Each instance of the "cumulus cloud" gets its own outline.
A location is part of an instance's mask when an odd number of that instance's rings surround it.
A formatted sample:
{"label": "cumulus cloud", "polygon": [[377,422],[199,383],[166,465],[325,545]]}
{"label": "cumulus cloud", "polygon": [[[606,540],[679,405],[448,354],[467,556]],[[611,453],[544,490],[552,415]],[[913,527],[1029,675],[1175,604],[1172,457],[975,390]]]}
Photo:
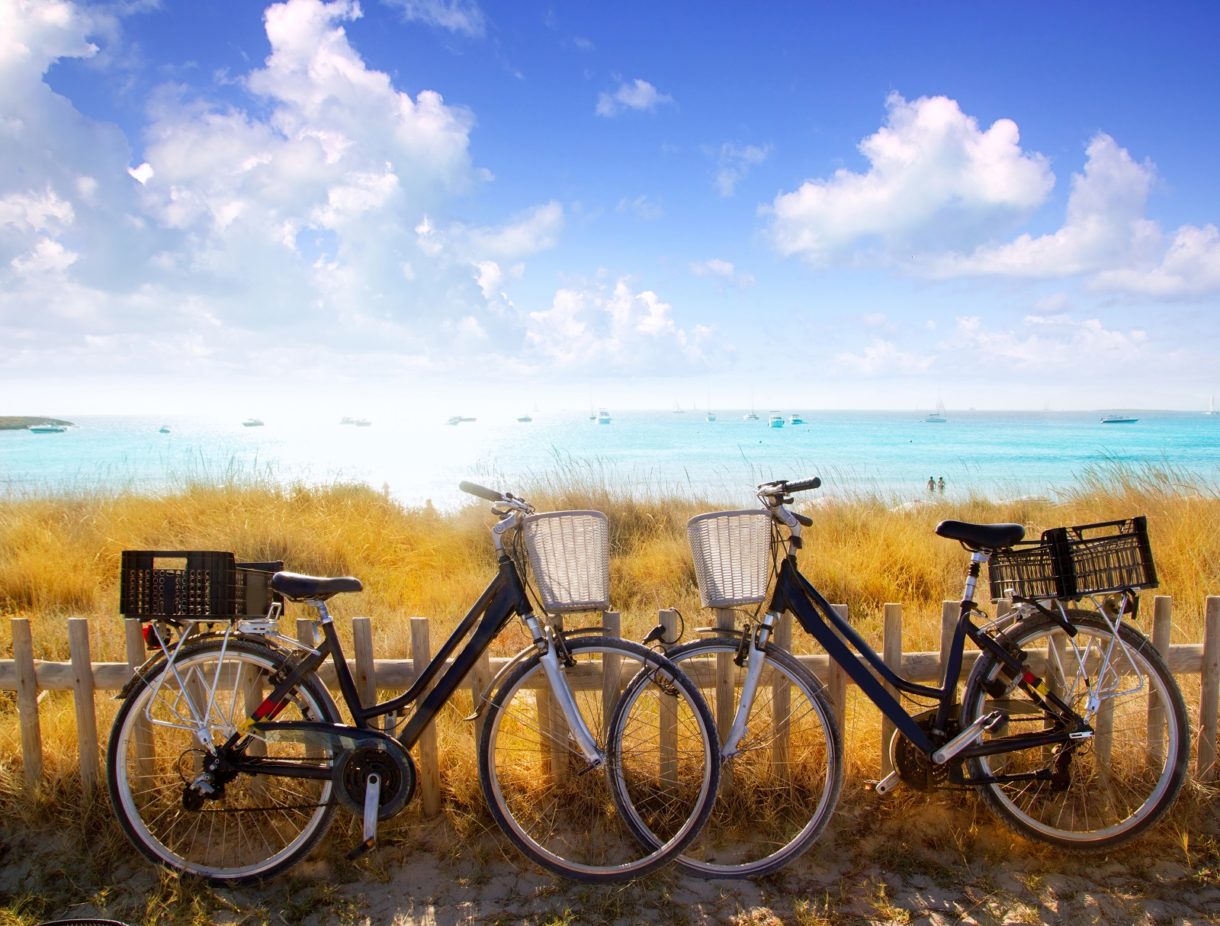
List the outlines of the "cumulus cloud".
{"label": "cumulus cloud", "polygon": [[1044,157],[1021,150],[1018,126],[1010,119],[1000,119],[984,130],[950,98],[927,97],[909,101],[894,93],[887,101],[887,124],[860,143],[859,149],[870,165],[863,174],[840,168],[828,179],[806,181],[796,190],[778,195],[768,209],[771,241],[784,256],[797,256],[817,265],[861,247],[904,251],[935,229],[941,234],[976,237],[990,229],[995,221],[1027,215],[1045,200],[1055,181]]}
{"label": "cumulus cloud", "polygon": [[1040,236],[1022,235],[1010,243],[997,246],[983,246],[968,255],[950,255],[931,262],[928,270],[937,277],[971,274],[999,274],[1011,276],[1052,277],[1092,272],[1127,263],[1154,248],[1158,234],[1154,224],[1145,219],[1146,201],[1156,173],[1149,163],[1139,164],[1109,136],[1101,133],[1088,144],[1084,172],[1073,176],[1064,225],[1054,233]]}
{"label": "cumulus cloud", "polygon": [[404,19],[442,28],[473,37],[482,37],[486,31],[486,17],[479,5],[471,0],[383,0],[387,5],[401,10]]}
{"label": "cumulus cloud", "polygon": [[661,93],[648,81],[638,78],[630,82],[621,82],[614,92],[602,92],[599,96],[596,107],[596,114],[610,119],[628,110],[637,111],[654,111],[659,105],[674,103],[673,98],[667,94]]}
{"label": "cumulus cloud", "polygon": [[721,197],[728,198],[735,194],[737,185],[752,170],[766,161],[770,154],[771,146],[741,145],[726,143],[721,146],[717,154],[717,168],[713,184]]}
{"label": "cumulus cloud", "polygon": [[627,370],[689,367],[702,361],[711,332],[705,325],[684,329],[674,320],[671,306],[650,290],[636,292],[625,278],[616,281],[612,287],[597,285],[565,288],[557,291],[548,309],[529,313],[527,339],[531,354],[558,368],[604,367],[608,364]]}
{"label": "cumulus cloud", "polygon": [[834,362],[839,368],[865,376],[922,373],[930,369],[934,363],[934,356],[902,350],[891,341],[886,339],[874,339],[860,352],[841,352],[835,355]]}

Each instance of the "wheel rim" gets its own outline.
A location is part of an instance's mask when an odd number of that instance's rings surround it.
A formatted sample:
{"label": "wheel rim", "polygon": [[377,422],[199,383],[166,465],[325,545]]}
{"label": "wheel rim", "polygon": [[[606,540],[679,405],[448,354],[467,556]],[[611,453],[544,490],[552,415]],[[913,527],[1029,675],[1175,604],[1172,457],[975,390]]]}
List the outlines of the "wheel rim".
{"label": "wheel rim", "polygon": [[[184,784],[199,770],[202,751],[182,722],[186,714],[183,692],[199,691],[204,679],[215,678],[217,650],[188,656],[178,663],[182,685],[168,676],[163,686],[145,685],[132,695],[135,700],[114,749],[113,789],[140,847],[166,865],[211,879],[238,880],[264,875],[289,862],[308,847],[330,815],[330,781],[239,775],[225,786],[222,800],[206,801],[197,811],[183,806]],[[271,689],[267,679],[275,667],[271,661],[231,646],[225,657],[225,684],[217,686],[216,704],[209,718],[215,740],[244,718],[252,705]],[[277,720],[325,719],[329,713],[308,689],[299,688]],[[330,759],[327,749],[295,743],[255,743],[250,747],[268,756]]]}
{"label": "wheel rim", "polygon": [[[1050,840],[1085,845],[1112,841],[1151,822],[1164,808],[1163,803],[1178,779],[1175,762],[1182,745],[1179,726],[1175,721],[1175,699],[1151,664],[1130,643],[1124,648],[1104,626],[1078,621],[1078,635],[1072,639],[1056,627],[1042,626],[1021,639],[1019,646],[1041,662],[1032,669],[1095,729],[1093,738],[1079,744],[978,758],[974,765],[981,775],[1014,774],[1057,765],[1067,769],[1067,777],[1058,782],[1039,781],[989,785],[989,794],[1001,809],[1024,827]],[[998,736],[1042,728],[1042,714],[1018,690],[1000,699],[987,699],[981,686],[975,686],[973,712],[976,717],[997,707],[1008,713],[1008,721],[994,732]],[[1111,651],[1112,669],[1098,679],[1101,653]],[[988,679],[1000,675],[997,664]]]}
{"label": "wheel rim", "polygon": [[[836,742],[832,721],[806,681],[777,658],[771,658],[763,671],[738,752],[723,765],[718,799],[709,820],[679,859],[683,866],[705,876],[743,877],[777,869],[806,849],[829,821],[840,787],[838,758],[832,744]],[[707,695],[723,737],[733,718],[746,669],[735,664],[737,645],[696,647],[678,658],[678,664]],[[718,707],[716,677],[724,679],[729,694],[723,707]]]}
{"label": "wheel rim", "polygon": [[[606,756],[606,766],[592,770],[570,736],[560,708],[553,702],[541,664],[534,664],[496,698],[500,706],[489,719],[488,746],[483,755],[488,802],[509,834],[535,861],[562,873],[609,880],[638,873],[676,851],[674,846],[648,847],[627,826],[616,803],[620,799],[645,801],[649,785],[656,786],[657,773],[644,771],[652,763],[659,769],[656,746],[646,755],[646,744],[659,742],[658,713],[655,702],[650,706],[645,692],[651,685],[636,686],[639,711],[625,710],[621,727],[625,746],[620,753],[605,746],[623,679],[635,678],[645,665],[639,654],[624,649],[572,644],[573,666],[565,671],[573,686],[578,707]],[[697,766],[699,784],[690,788],[687,799],[687,830],[710,786],[711,751],[704,745],[701,762],[689,756],[679,760],[683,776]],[[677,723],[680,741],[688,741],[702,725],[684,700],[678,698]],[[620,684],[603,685],[603,666],[616,667],[604,675],[617,676]]]}

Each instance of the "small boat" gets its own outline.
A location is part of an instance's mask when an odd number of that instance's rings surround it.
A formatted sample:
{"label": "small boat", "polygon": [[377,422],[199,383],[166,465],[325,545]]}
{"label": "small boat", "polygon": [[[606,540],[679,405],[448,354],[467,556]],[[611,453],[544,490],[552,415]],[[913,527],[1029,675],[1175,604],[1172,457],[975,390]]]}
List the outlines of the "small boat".
{"label": "small boat", "polygon": [[166,434],[170,433],[170,429],[168,425],[162,425],[159,429],[159,433]]}
{"label": "small boat", "polygon": [[264,426],[264,422],[260,419],[256,418],[248,418],[241,423],[245,427],[259,427]]}
{"label": "small boat", "polygon": [[1122,414],[1110,414],[1101,418],[1101,423],[1110,424],[1125,424],[1138,422],[1138,418]]}
{"label": "small boat", "polygon": [[744,415],[742,420],[753,421],[759,420],[759,416],[753,411],[751,411]]}
{"label": "small boat", "polygon": [[923,420],[927,423],[943,423],[947,422],[947,418],[945,414],[945,406],[939,399],[935,410],[927,415]]}
{"label": "small boat", "polygon": [[608,411],[602,409],[597,414],[596,419],[599,424],[609,424],[612,422],[612,418]]}
{"label": "small boat", "polygon": [[783,415],[777,412],[773,412],[769,415],[768,422],[768,426],[772,428],[783,428],[785,421]]}
{"label": "small boat", "polygon": [[532,416],[528,415],[523,415],[516,418],[519,423],[528,423],[533,421]]}
{"label": "small boat", "polygon": [[371,420],[367,419],[359,418],[361,419],[355,419],[352,423],[357,427],[368,427],[372,425]]}
{"label": "small boat", "polygon": [[789,419],[789,424],[794,425],[801,425],[805,423],[804,418],[798,413],[793,413]]}
{"label": "small boat", "polygon": [[706,421],[711,422],[716,422],[716,414],[709,410],[706,414]]}
{"label": "small boat", "polygon": [[467,422],[473,422],[478,420],[474,417],[461,416],[455,415],[446,420],[449,425],[455,425]]}
{"label": "small boat", "polygon": [[1209,397],[1209,405],[1208,410],[1203,414],[1210,416],[1214,416],[1216,413],[1214,405],[1214,394]]}
{"label": "small boat", "polygon": [[29,432],[38,434],[49,433],[60,433],[67,430],[66,426],[49,423],[29,425],[27,429]]}

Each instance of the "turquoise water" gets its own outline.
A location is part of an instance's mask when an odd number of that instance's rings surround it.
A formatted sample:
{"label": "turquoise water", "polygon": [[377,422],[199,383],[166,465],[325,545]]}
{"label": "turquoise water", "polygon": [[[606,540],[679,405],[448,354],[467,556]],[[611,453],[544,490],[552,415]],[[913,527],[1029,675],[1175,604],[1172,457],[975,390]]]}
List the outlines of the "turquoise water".
{"label": "turquoise water", "polygon": [[743,420],[743,411],[721,411],[712,423],[702,413],[616,412],[610,424],[599,424],[586,414],[538,415],[526,424],[504,415],[449,425],[442,419],[376,420],[370,427],[268,416],[264,427],[243,427],[240,419],[69,416],[78,426],[57,435],[0,430],[0,494],[127,489],[156,493],[197,479],[212,482],[255,477],[281,482],[362,481],[411,505],[428,500],[445,509],[467,500],[455,489],[461,478],[518,491],[534,480],[589,476],[639,492],[674,492],[741,504],[752,503],[751,486],[763,480],[821,475],[827,493],[877,493],[899,499],[926,497],[928,476],[944,477],[948,497],[976,491],[996,498],[1054,494],[1077,483],[1083,472],[1113,464],[1167,468],[1212,486],[1220,485],[1220,417],[1182,412],[1141,411],[1135,424],[1101,424],[1099,412],[951,412],[947,423],[928,423],[913,412],[822,412],[805,414],[806,424],[769,429],[765,411],[756,422]]}

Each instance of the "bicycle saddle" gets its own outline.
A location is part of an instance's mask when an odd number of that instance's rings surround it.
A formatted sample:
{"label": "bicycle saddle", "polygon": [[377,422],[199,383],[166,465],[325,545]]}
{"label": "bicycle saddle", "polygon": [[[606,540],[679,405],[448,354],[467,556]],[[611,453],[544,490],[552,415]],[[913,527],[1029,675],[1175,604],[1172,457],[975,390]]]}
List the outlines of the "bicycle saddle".
{"label": "bicycle saddle", "polygon": [[934,531],[940,536],[957,540],[972,549],[992,550],[1006,548],[1023,539],[1025,532],[1023,525],[1010,523],[990,524],[978,524],[953,520],[946,520],[939,523]]}
{"label": "bicycle saddle", "polygon": [[318,577],[282,571],[272,575],[270,584],[273,590],[294,601],[309,600],[325,600],[338,593],[362,591],[362,583],[356,577]]}

